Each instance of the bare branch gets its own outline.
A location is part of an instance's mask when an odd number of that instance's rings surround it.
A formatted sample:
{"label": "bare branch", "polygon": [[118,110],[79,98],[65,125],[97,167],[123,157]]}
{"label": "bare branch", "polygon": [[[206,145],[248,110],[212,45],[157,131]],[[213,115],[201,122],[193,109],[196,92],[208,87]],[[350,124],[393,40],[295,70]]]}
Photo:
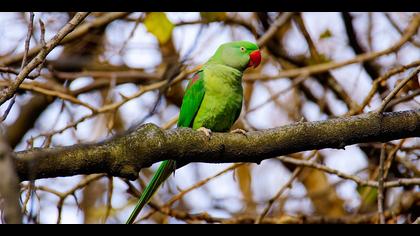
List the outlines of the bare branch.
{"label": "bare branch", "polygon": [[[111,13],[107,13],[102,16],[97,18],[91,22],[83,24],[77,29],[62,39],[58,44],[61,45],[71,42],[78,39],[92,31],[94,29],[102,27],[118,19],[125,17],[131,13],[129,12],[113,12]],[[22,60],[23,56],[23,53],[19,54],[9,56],[11,57],[2,58],[0,61],[0,66],[7,66]],[[33,56],[41,51],[43,46],[42,44],[30,49],[28,55],[29,57]]]}
{"label": "bare branch", "polygon": [[[29,49],[30,43],[31,38],[33,33],[33,27],[34,13],[32,12],[30,12],[30,20],[28,24],[28,30],[27,35],[25,41],[25,47],[24,54],[21,66],[20,71],[22,71],[27,62],[27,57]],[[12,108],[15,103],[16,98],[16,94],[14,94],[11,101],[1,119],[1,122],[3,122],[7,117]]]}
{"label": "bare branch", "polygon": [[374,52],[370,52],[358,55],[351,59],[339,62],[334,61],[305,67],[287,70],[281,72],[274,76],[269,76],[261,78],[251,78],[245,79],[249,81],[256,80],[270,80],[284,77],[288,77],[307,76],[322,73],[326,71],[335,69],[352,64],[356,63],[360,63],[374,59],[391,53],[397,50],[403,46],[412,36],[416,34],[419,28],[420,22],[420,13],[417,13],[413,18],[406,30],[404,34],[395,44],[388,48],[383,50]]}
{"label": "bare branch", "polygon": [[410,68],[415,67],[420,65],[420,60],[411,63],[407,65],[403,65],[392,69],[388,71],[383,75],[374,80],[371,88],[364,100],[362,104],[357,111],[355,110],[349,111],[348,115],[352,115],[357,114],[363,111],[364,108],[369,104],[379,87],[381,82],[382,82],[388,79],[394,75],[402,72]]}
{"label": "bare branch", "polygon": [[290,12],[284,12],[286,13],[282,13],[271,25],[270,28],[266,31],[264,35],[259,38],[257,43],[259,46],[260,47],[264,46],[274,35],[282,25],[283,25],[291,18],[294,13]]}
{"label": "bare branch", "polygon": [[343,148],[348,145],[366,142],[381,142],[403,138],[420,137],[420,110],[378,114],[374,112],[351,117],[340,118],[315,122],[302,122],[273,129],[249,132],[246,136],[238,134],[224,133],[215,133],[210,140],[201,132],[186,128],[180,128],[172,130],[163,130],[152,124],[146,124],[129,133],[98,144],[78,145],[48,149],[35,149],[17,153],[17,169],[21,180],[55,177],[60,176],[72,176],[78,174],[107,173],[111,175],[133,179],[137,178],[139,170],[160,161],[170,159],[177,160],[180,165],[192,162],[225,163],[234,162],[254,162],[258,163],[265,159],[292,153],[309,150],[327,148]]}
{"label": "bare branch", "polygon": [[[387,18],[390,23],[401,36],[403,33],[403,31],[401,29],[392,17],[390,13],[386,13],[386,11],[384,14],[386,18]],[[415,41],[415,39],[413,38],[409,40],[411,41],[410,42],[415,46],[420,48],[420,42]]]}
{"label": "bare branch", "polygon": [[378,211],[380,222],[380,224],[385,224],[384,205],[384,185],[385,177],[384,173],[385,157],[386,148],[385,144],[383,144],[381,150],[380,160],[379,165],[378,186],[378,194],[377,198],[378,206]]}
{"label": "bare branch", "polygon": [[20,72],[17,76],[14,83],[4,93],[0,99],[0,105],[1,105],[13,96],[19,86],[27,76],[33,70],[40,64],[44,61],[46,57],[58,44],[61,40],[75,28],[78,24],[82,22],[89,13],[77,13],[73,18],[73,19],[68,22],[46,45],[44,49],[39,52],[37,56],[28,63]]}
{"label": "bare branch", "polygon": [[[360,44],[353,25],[353,18],[350,12],[343,12],[342,11],[341,16],[343,20],[347,35],[348,36],[349,44],[355,53],[355,54],[359,54],[366,53],[366,51]],[[373,62],[369,61],[366,61],[362,63],[362,64],[365,70],[369,75],[372,79],[379,77],[379,70],[378,65]]]}
{"label": "bare branch", "polygon": [[[340,171],[333,169],[321,164],[311,162],[304,160],[300,160],[293,158],[285,156],[278,157],[278,159],[284,162],[296,165],[302,167],[307,167],[317,169],[327,173],[336,175],[341,178],[350,180],[356,182],[360,186],[367,186],[371,187],[378,188],[379,185],[377,181],[364,180],[357,176],[344,173]],[[401,179],[393,181],[389,181],[384,183],[384,188],[388,188],[406,185],[416,185],[420,184],[420,179],[418,178],[416,179]]]}
{"label": "bare branch", "polygon": [[28,25],[28,29],[27,36],[25,40],[25,49],[23,58],[20,70],[23,70],[24,66],[26,66],[27,62],[27,58],[30,44],[30,42],[33,32],[33,27],[34,13],[32,12],[30,12],[30,21]]}
{"label": "bare branch", "polygon": [[377,112],[379,113],[383,112],[386,107],[388,104],[393,98],[404,86],[406,84],[417,75],[420,71],[420,66],[418,66],[413,72],[398,84],[384,100],[381,105],[378,109]]}

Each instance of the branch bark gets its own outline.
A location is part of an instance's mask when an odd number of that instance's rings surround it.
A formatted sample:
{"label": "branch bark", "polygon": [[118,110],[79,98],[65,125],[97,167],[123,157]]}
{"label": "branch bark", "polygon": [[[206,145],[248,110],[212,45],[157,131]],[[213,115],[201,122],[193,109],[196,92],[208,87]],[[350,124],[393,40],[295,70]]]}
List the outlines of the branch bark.
{"label": "branch bark", "polygon": [[404,138],[420,136],[420,110],[413,110],[409,111],[384,113],[369,113],[356,116],[313,122],[302,122],[266,130],[249,132],[245,135],[230,133],[213,133],[210,140],[201,132],[186,128],[179,128],[171,130],[164,130],[152,124],[146,124],[128,132],[101,143],[93,144],[86,144],[46,149],[35,149],[16,153],[17,172],[21,180],[45,178],[82,174],[105,173],[114,176],[123,177],[133,180],[137,178],[139,170],[162,160],[173,159],[177,161],[180,166],[193,162],[221,163],[240,162],[252,162],[259,163],[263,160],[282,155],[308,150],[328,148],[343,148],[348,145],[367,142],[384,142]]}

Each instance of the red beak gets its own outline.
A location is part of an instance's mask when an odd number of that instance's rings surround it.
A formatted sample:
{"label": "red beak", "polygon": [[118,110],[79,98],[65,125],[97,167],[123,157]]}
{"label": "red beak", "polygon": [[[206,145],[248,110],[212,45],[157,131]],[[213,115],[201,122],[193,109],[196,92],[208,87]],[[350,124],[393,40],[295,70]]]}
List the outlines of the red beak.
{"label": "red beak", "polygon": [[260,50],[256,50],[250,53],[250,60],[248,66],[249,67],[253,66],[255,68],[260,64],[261,60],[261,55]]}

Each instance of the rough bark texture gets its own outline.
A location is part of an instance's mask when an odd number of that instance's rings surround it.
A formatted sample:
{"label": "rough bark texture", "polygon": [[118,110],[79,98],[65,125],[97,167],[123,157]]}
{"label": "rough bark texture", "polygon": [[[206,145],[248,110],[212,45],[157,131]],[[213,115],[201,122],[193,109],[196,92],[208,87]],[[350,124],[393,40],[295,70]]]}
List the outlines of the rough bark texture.
{"label": "rough bark texture", "polygon": [[130,179],[136,179],[141,168],[147,167],[157,162],[167,159],[177,160],[180,166],[192,162],[222,163],[233,162],[253,162],[258,163],[265,159],[302,151],[327,148],[343,148],[348,145],[367,142],[382,142],[404,138],[420,136],[420,110],[384,113],[369,113],[356,116],[313,122],[301,122],[272,129],[249,132],[245,135],[232,133],[213,133],[210,140],[201,132],[186,128],[179,128],[171,130],[163,130],[152,124],[145,124],[127,133],[98,144],[88,144],[48,149],[36,149],[16,153],[17,172],[21,180],[35,179],[82,174],[103,173]]}

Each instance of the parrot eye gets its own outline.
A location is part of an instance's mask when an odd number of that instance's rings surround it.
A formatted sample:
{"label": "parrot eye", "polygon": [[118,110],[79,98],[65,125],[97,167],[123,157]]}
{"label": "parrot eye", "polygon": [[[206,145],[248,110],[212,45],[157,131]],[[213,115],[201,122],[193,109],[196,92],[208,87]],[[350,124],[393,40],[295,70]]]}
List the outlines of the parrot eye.
{"label": "parrot eye", "polygon": [[246,50],[244,47],[240,47],[240,51],[243,52],[247,51]]}

